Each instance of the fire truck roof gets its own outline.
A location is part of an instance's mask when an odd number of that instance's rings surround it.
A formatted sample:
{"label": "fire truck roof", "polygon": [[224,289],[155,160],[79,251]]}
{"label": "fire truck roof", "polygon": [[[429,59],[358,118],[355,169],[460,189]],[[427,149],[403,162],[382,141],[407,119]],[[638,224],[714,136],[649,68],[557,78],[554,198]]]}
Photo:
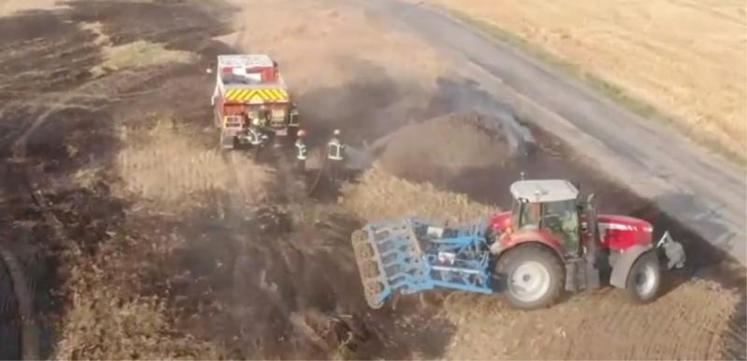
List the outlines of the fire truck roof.
{"label": "fire truck roof", "polygon": [[578,190],[573,184],[566,180],[553,180],[523,180],[515,182],[511,185],[510,190],[515,199],[524,198],[531,202],[552,202],[576,199],[578,195]]}
{"label": "fire truck roof", "polygon": [[262,54],[245,54],[241,55],[218,55],[218,68],[229,67],[240,67],[244,68],[261,67],[270,67],[274,66],[273,60],[268,55]]}

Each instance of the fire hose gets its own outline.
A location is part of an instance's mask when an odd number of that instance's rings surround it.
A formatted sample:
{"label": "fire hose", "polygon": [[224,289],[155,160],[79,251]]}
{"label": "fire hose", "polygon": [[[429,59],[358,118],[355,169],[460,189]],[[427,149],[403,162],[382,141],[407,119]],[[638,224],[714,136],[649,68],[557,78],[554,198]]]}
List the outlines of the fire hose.
{"label": "fire hose", "polygon": [[315,191],[318,186],[325,168],[328,158],[325,156],[322,161],[321,165],[318,172],[317,173],[314,181],[310,187],[307,193],[309,196]]}
{"label": "fire hose", "polygon": [[[351,161],[354,157],[357,159],[358,169],[363,169],[370,164],[370,160],[365,160],[370,158],[375,154],[386,146],[391,138],[393,134],[388,134],[376,140],[370,145],[364,142],[364,149],[361,151],[356,151],[355,156],[351,154],[346,159],[346,161]],[[308,195],[311,195],[316,189],[324,172],[327,165],[328,157],[323,156],[323,160],[315,179],[308,191]],[[355,149],[353,148],[349,148],[349,152]],[[361,158],[363,161],[361,166]]]}

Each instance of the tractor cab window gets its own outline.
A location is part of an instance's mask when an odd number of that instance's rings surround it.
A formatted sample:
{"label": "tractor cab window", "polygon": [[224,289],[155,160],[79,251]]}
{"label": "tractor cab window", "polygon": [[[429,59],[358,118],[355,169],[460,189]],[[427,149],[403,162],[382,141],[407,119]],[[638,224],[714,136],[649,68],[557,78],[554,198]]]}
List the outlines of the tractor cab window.
{"label": "tractor cab window", "polygon": [[574,251],[578,247],[579,235],[579,226],[578,211],[576,199],[562,201],[544,203],[544,210],[542,218],[542,227],[551,230],[553,234],[559,235],[565,242],[567,251]]}
{"label": "tractor cab window", "polygon": [[525,228],[538,228],[541,218],[541,212],[542,208],[540,203],[535,203],[523,202],[520,200],[514,200],[512,212],[512,222],[518,229]]}

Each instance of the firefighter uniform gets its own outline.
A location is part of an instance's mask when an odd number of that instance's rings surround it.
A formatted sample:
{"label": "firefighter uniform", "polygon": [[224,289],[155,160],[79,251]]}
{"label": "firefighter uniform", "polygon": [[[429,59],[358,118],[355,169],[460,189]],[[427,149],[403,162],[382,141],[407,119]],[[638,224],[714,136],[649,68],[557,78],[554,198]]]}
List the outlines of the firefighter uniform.
{"label": "firefighter uniform", "polygon": [[305,135],[304,130],[299,130],[297,134],[297,138],[295,142],[295,146],[297,150],[296,155],[296,162],[298,170],[302,172],[305,170],[305,164],[307,157],[307,148],[305,143],[303,139]]}
{"label": "firefighter uniform", "polygon": [[343,154],[344,146],[339,139],[340,131],[336,129],[333,134],[334,134],[332,138],[328,143],[328,159],[339,162],[343,160]]}
{"label": "firefighter uniform", "polygon": [[259,130],[258,132],[258,127],[256,117],[252,117],[249,113],[245,113],[242,121],[246,136],[246,140],[253,146],[258,146],[261,142],[261,138]]}
{"label": "firefighter uniform", "polygon": [[342,169],[342,164],[344,160],[344,149],[345,147],[339,139],[340,133],[339,129],[334,129],[333,136],[327,145],[327,158],[330,162],[330,175],[333,182],[336,182]]}
{"label": "firefighter uniform", "polygon": [[263,141],[262,136],[262,134],[256,126],[250,126],[248,130],[248,135],[249,143],[253,146],[255,147],[261,145],[262,141]]}

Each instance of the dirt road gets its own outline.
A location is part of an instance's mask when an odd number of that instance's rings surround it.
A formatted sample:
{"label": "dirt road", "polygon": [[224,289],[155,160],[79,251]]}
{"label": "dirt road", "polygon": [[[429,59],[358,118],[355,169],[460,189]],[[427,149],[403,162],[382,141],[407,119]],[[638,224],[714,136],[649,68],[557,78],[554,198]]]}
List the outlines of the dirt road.
{"label": "dirt road", "polygon": [[[506,45],[497,42],[422,2],[383,0],[374,2],[360,1],[355,2],[389,18],[399,27],[420,35],[432,45],[454,59],[462,76],[475,84],[475,93],[488,93],[492,99],[501,99],[511,105],[522,119],[546,130],[569,143],[611,178],[623,181],[640,196],[654,200],[663,210],[719,248],[727,252],[744,264],[747,260],[745,224],[745,170],[741,167],[713,154],[662,125],[639,117],[592,92],[587,87],[552,70]],[[495,100],[486,105],[485,97],[473,97],[463,94],[465,108],[494,106]],[[466,89],[454,90],[462,94]]]}

